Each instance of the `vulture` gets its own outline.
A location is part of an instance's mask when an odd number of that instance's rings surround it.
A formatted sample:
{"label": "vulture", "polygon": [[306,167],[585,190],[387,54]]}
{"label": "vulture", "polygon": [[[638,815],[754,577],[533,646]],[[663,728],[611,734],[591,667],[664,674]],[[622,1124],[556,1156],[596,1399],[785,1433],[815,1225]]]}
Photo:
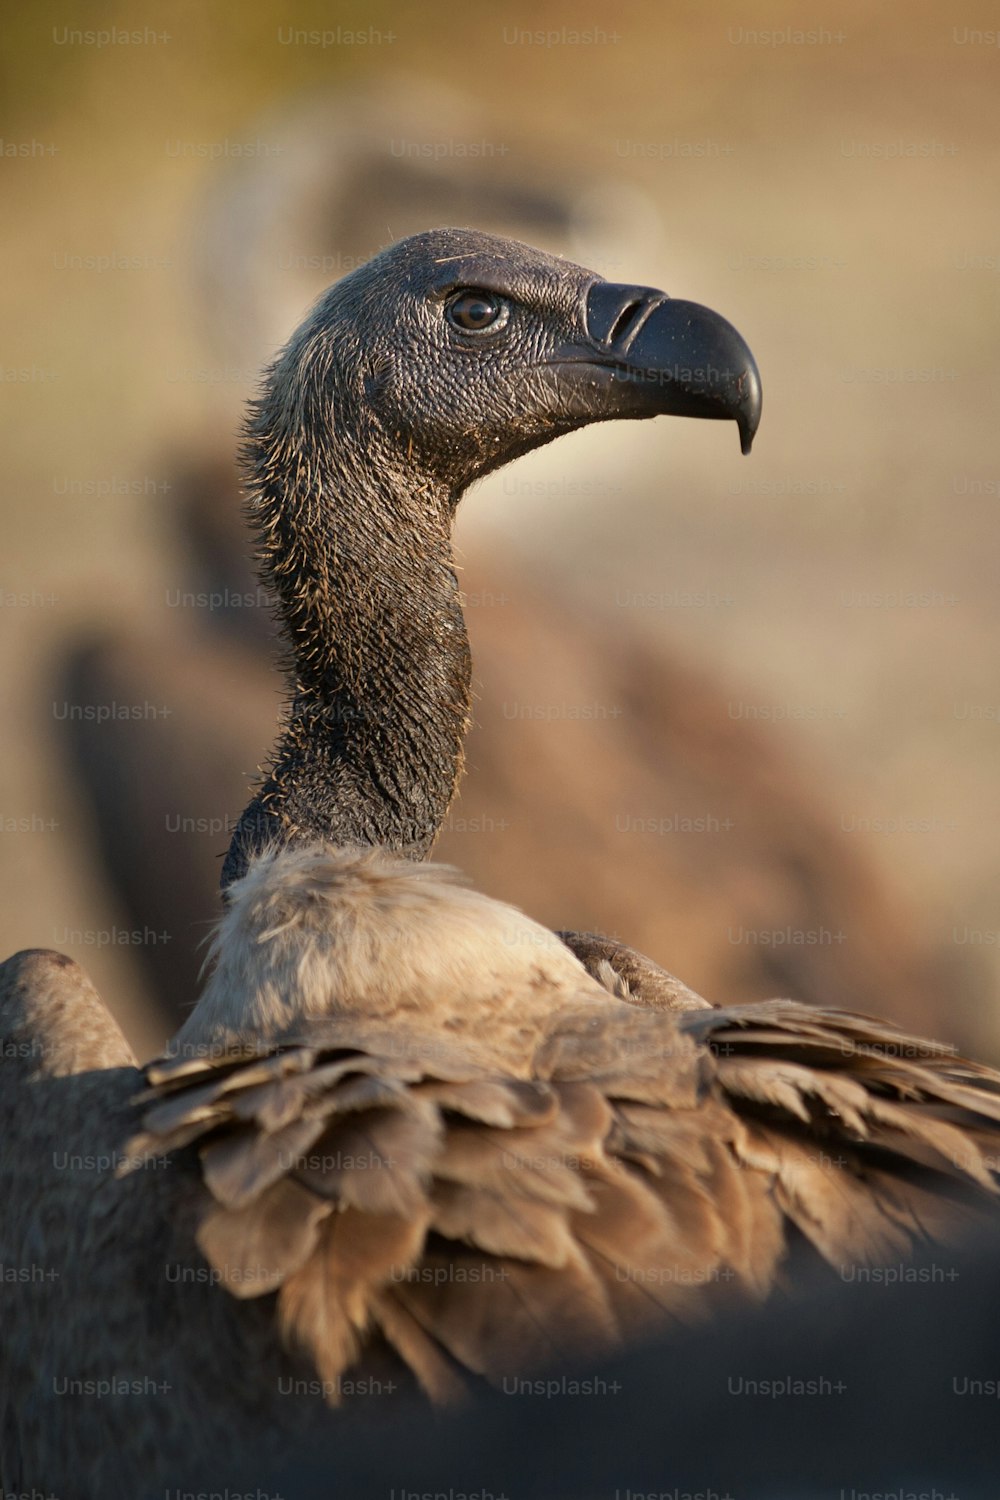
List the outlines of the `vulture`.
{"label": "vulture", "polygon": [[[659,955],[716,1002],[791,994],[804,1001],[881,1014],[976,1050],[988,1030],[976,949],[955,946],[902,895],[897,875],[836,823],[838,777],[777,725],[732,718],[735,685],[689,656],[673,603],[697,597],[693,588],[637,595],[636,519],[645,506],[671,504],[632,428],[606,430],[605,509],[626,494],[632,517],[611,584],[616,623],[549,548],[523,546],[534,526],[517,527],[518,542],[479,534],[481,500],[465,508],[456,546],[472,643],[477,702],[460,790],[434,846],[435,857],[459,866],[477,887],[526,909],[549,926],[595,926]],[[203,920],[215,910],[220,844],[243,805],[244,774],[274,737],[275,632],[245,544],[230,437],[239,385],[224,382],[205,393],[205,439],[173,437],[169,450],[170,504],[162,516],[172,560],[169,589],[153,590],[127,621],[75,640],[60,661],[52,698],[72,704],[157,702],[171,706],[169,718],[98,723],[81,711],[59,722],[57,748],[74,797],[88,812],[79,836],[124,928],[157,931],[159,939],[104,958],[107,985],[127,959],[115,1013],[142,1057],[154,1056],[181,1024],[199,987]],[[659,219],[651,201],[632,185],[581,176],[572,148],[542,163],[531,148],[497,159],[393,157],[389,139],[476,138],[490,132],[479,103],[393,79],[281,104],[261,121],[260,135],[286,142],[281,156],[225,159],[194,203],[188,232],[195,257],[185,303],[198,324],[206,362],[247,369],[278,344],[332,277],[368,259],[391,223],[401,237],[430,223],[462,222],[613,266],[661,256]],[[519,464],[494,477],[494,494],[591,493],[602,482],[567,445],[558,445],[548,479],[530,479]],[[651,560],[661,583],[699,584],[699,569],[656,548]],[[567,719],[514,716],[514,704],[573,704]],[[574,717],[576,705],[600,705],[596,716]],[[750,940],[791,931],[794,941]],[[700,483],[686,509],[701,509]],[[150,538],[146,565],[160,566]],[[581,546],[566,530],[567,556]]]}
{"label": "vulture", "polygon": [[651,1333],[778,1295],[818,1268],[878,1267],[928,1243],[949,1245],[994,1217],[1000,1074],[880,1021],[780,1000],[716,1009],[641,955],[595,935],[552,932],[424,859],[453,797],[469,720],[471,662],[449,536],[457,502],[473,480],[531,449],[592,422],[668,414],[734,420],[747,453],[760,418],[760,377],[743,337],[714,311],[642,286],[619,285],[524,245],[468,230],[436,230],[399,242],[325,293],[269,370],[248,422],[243,460],[261,579],[274,595],[288,651],[289,701],[273,756],[235,831],[222,871],[224,902],[203,994],[162,1058],[142,1070],[78,966],[42,950],[16,954],[0,970],[0,1265],[0,1477],[6,1490],[44,1484],[63,1497],[144,1495],[185,1473],[218,1473],[219,1454],[299,1452],[342,1422],[378,1425],[401,1397],[444,1405],[483,1388],[581,1367]]}

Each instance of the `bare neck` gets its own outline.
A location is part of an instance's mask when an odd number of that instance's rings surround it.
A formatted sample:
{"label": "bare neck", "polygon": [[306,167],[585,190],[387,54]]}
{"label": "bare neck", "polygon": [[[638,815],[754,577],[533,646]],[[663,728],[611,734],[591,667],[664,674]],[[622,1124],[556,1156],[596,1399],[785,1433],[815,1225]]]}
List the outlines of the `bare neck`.
{"label": "bare neck", "polygon": [[252,431],[247,453],[250,482],[249,516],[258,534],[260,575],[275,597],[287,645],[290,700],[265,779],[240,820],[223,869],[223,888],[244,874],[249,860],[268,846],[321,841],[343,845],[378,845],[419,859],[428,852],[450,803],[462,764],[462,748],[469,721],[471,663],[449,540],[453,506],[446,492],[401,473],[376,433],[360,434],[349,444],[331,439],[319,454],[273,431],[262,413]]}

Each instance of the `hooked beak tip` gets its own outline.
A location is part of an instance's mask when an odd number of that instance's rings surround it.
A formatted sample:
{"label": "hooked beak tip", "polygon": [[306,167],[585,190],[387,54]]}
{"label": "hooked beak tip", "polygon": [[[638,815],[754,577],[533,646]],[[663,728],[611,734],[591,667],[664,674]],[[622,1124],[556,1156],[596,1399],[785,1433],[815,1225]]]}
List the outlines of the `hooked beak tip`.
{"label": "hooked beak tip", "polygon": [[760,377],[755,364],[751,364],[743,378],[746,388],[735,414],[740,436],[741,452],[743,456],[749,455],[760,423],[762,402],[762,395]]}

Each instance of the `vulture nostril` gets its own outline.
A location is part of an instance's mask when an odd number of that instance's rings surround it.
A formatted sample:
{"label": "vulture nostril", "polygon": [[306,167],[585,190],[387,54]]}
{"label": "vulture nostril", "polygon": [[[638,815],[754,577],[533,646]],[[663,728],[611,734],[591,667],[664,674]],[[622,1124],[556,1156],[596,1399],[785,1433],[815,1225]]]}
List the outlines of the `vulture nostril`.
{"label": "vulture nostril", "polygon": [[613,343],[622,338],[634,327],[640,314],[646,305],[646,298],[632,299],[624,305],[617,315],[607,335],[608,342]]}

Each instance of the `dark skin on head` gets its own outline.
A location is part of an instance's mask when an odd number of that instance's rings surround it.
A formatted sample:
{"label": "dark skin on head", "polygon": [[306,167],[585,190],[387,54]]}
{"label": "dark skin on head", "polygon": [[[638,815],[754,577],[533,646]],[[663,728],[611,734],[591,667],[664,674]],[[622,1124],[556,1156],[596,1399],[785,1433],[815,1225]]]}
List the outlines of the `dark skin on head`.
{"label": "dark skin on head", "polygon": [[258,537],[263,581],[274,590],[289,652],[290,708],[265,781],[242,816],[222,871],[223,888],[243,874],[251,857],[271,843],[326,840],[342,845],[379,845],[418,858],[428,854],[462,769],[462,748],[469,721],[471,664],[449,534],[454,510],[468,484],[532,449],[593,422],[671,414],[735,420],[747,453],[761,416],[760,378],[752,355],[737,330],[712,311],[647,288],[606,283],[594,273],[521,244],[468,230],[438,230],[403,240],[324,293],[270,370],[250,421],[244,453],[249,517]]}

